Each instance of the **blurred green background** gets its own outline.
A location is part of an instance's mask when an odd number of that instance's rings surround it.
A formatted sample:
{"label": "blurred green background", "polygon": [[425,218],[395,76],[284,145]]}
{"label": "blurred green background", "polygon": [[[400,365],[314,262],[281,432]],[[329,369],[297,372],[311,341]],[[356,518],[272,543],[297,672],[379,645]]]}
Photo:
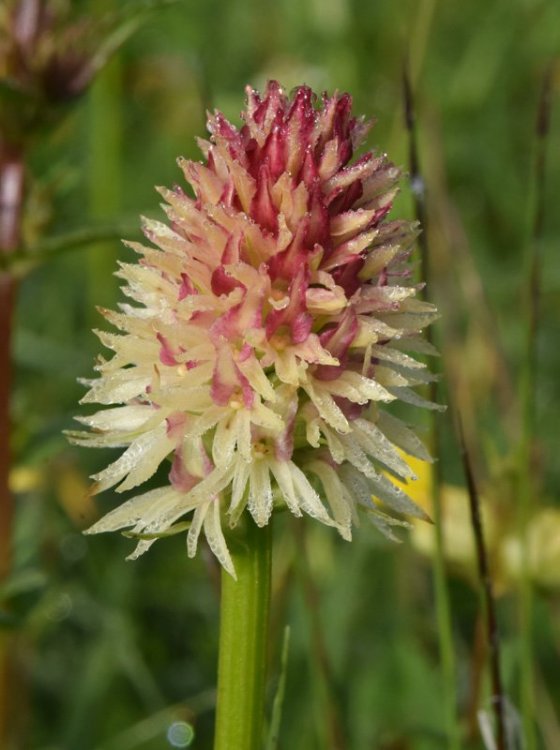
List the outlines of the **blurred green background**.
{"label": "blurred green background", "polygon": [[[402,69],[407,57],[415,93],[420,157],[427,190],[433,297],[443,314],[435,332],[446,374],[442,399],[460,409],[488,516],[489,543],[497,593],[509,721],[514,728],[520,704],[516,466],[521,435],[518,387],[525,360],[527,260],[534,206],[535,121],[544,72],[560,53],[560,4],[552,0],[473,0],[463,3],[428,0],[205,0],[181,0],[155,13],[126,44],[60,128],[33,149],[25,231],[30,243],[92,225],[129,227],[127,236],[136,237],[139,213],[161,218],[154,186],[182,181],[175,157],[199,158],[194,136],[204,136],[205,108],[216,107],[237,123],[246,83],[259,87],[273,77],[289,89],[298,84],[353,93],[355,111],[378,121],[367,142],[407,169],[408,138],[403,119]],[[123,561],[133,542],[120,537],[83,537],[80,530],[118,501],[112,493],[90,500],[87,476],[107,464],[110,454],[69,447],[62,433],[81,408],[77,404],[101,346],[90,329],[104,325],[95,305],[114,306],[118,297],[116,262],[131,256],[116,240],[73,250],[36,266],[21,282],[14,341],[16,375],[12,406],[14,467],[12,484],[17,496],[14,578],[6,595],[18,638],[21,747],[36,750],[158,750],[169,747],[211,748],[218,627],[218,572],[209,554],[188,561],[182,535],[158,543],[136,563]],[[275,527],[273,646],[270,656],[270,703],[279,679],[284,625],[291,627],[280,750],[437,750],[447,748],[445,702],[435,611],[430,528],[395,546],[365,524],[349,545],[324,528],[282,517]],[[539,749],[560,749],[560,534],[557,449],[560,273],[558,196],[560,192],[560,66],[550,82],[553,106],[546,167],[544,229],[540,244],[543,266],[538,338],[537,421],[533,471],[535,558],[530,561],[534,593],[536,719]],[[478,584],[460,462],[449,415],[441,418],[445,524],[458,712],[463,749],[483,749],[477,726],[477,710],[490,712]],[[411,193],[405,181],[393,215],[413,216]]]}

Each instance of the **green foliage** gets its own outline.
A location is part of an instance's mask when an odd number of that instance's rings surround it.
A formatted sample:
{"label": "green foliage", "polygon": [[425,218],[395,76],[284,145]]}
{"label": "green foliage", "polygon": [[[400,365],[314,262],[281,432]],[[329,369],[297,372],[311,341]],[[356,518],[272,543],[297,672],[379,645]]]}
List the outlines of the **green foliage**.
{"label": "green foliage", "polygon": [[[356,111],[378,118],[369,142],[406,166],[407,137],[403,124],[401,80],[403,60],[408,53],[417,100],[420,158],[428,188],[429,238],[434,267],[433,296],[443,312],[437,335],[446,366],[445,399],[460,409],[483,489],[498,518],[498,540],[510,533],[515,509],[516,458],[521,428],[515,391],[525,355],[523,294],[527,284],[523,260],[529,237],[534,124],[542,72],[557,53],[560,5],[552,0],[474,0],[463,4],[381,0],[261,0],[189,2],[183,0],[153,14],[118,54],[118,77],[96,93],[53,135],[37,143],[31,155],[32,179],[40,204],[26,214],[28,235],[35,239],[13,257],[22,273],[14,343],[16,374],[12,406],[18,508],[13,577],[0,588],[0,627],[17,628],[23,645],[18,656],[26,698],[23,746],[40,750],[158,750],[170,746],[175,724],[194,748],[211,748],[218,635],[217,572],[211,559],[187,560],[183,533],[157,544],[137,563],[124,562],[133,545],[128,539],[82,537],[80,529],[117,502],[110,493],[92,502],[85,478],[106,464],[105,456],[67,446],[60,434],[70,428],[81,392],[77,377],[90,377],[98,343],[89,329],[102,326],[94,304],[116,305],[118,291],[109,274],[132,255],[115,238],[134,238],[137,214],[159,215],[153,185],[181,182],[176,156],[195,156],[195,136],[204,136],[204,109],[216,106],[236,121],[243,87],[277,77],[288,89],[299,83],[352,92]],[[279,679],[285,683],[277,750],[437,750],[447,747],[430,561],[411,544],[389,545],[365,522],[350,546],[325,529],[313,529],[284,515],[275,528],[273,636],[269,706]],[[560,190],[560,108],[554,107],[546,179],[536,394],[534,506],[554,505],[560,485],[560,465],[551,458],[557,439],[557,378],[560,350],[555,341],[560,295],[560,214],[553,203]],[[476,708],[489,709],[489,685],[477,672],[482,662],[475,562],[469,570],[449,566],[458,701],[464,750],[483,749],[476,727]],[[558,588],[534,591],[538,748],[560,748],[560,675],[549,665],[558,655]],[[519,709],[517,581],[504,579],[498,604],[509,699]],[[441,419],[443,481],[461,486],[463,480],[450,422]],[[394,212],[411,216],[411,193],[404,189]],[[67,190],[41,190],[57,171]],[[112,138],[110,165],[100,168],[105,138]],[[116,197],[104,203],[105,180],[117,183]],[[285,623],[290,624],[290,654],[281,656]],[[34,224],[38,214],[47,217],[37,237]],[[560,89],[558,66],[552,95]],[[494,558],[497,578],[503,561]]]}

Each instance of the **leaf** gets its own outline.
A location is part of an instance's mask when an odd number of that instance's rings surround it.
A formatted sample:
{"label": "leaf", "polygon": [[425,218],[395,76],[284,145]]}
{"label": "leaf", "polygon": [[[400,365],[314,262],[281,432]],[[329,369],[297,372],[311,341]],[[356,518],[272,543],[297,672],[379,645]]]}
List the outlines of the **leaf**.
{"label": "leaf", "polygon": [[1,254],[0,259],[0,271],[8,271],[16,275],[21,276],[42,262],[69,252],[95,244],[101,241],[106,241],[110,240],[119,241],[126,236],[138,235],[138,228],[133,225],[121,223],[116,224],[86,227],[71,231],[45,240],[35,245],[17,250],[9,254]]}
{"label": "leaf", "polygon": [[175,4],[179,0],[144,0],[140,2],[130,2],[115,13],[107,15],[103,24],[108,32],[103,39],[102,43],[88,63],[86,75],[91,78],[104,67],[113,54],[127,41],[148,18],[153,11],[160,9],[164,6]]}
{"label": "leaf", "polygon": [[5,77],[0,80],[0,102],[5,103],[11,102],[20,106],[24,103],[31,101],[31,97],[28,92],[23,89],[19,86],[17,81]]}
{"label": "leaf", "polygon": [[14,337],[14,359],[17,364],[45,374],[54,379],[73,382],[90,364],[90,357],[85,353],[76,351],[76,348],[20,326],[16,331]]}
{"label": "leaf", "polygon": [[22,594],[26,594],[43,588],[46,584],[47,578],[44,572],[38,569],[33,568],[15,572],[6,580],[0,588],[0,600],[6,600]]}

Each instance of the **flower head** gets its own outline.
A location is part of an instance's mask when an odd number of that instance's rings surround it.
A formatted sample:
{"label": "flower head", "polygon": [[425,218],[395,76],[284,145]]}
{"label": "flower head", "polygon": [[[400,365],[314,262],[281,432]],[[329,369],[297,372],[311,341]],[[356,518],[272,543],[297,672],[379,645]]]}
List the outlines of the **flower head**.
{"label": "flower head", "polygon": [[125,293],[135,304],[122,304],[119,312],[104,311],[105,318],[121,332],[98,334],[115,356],[98,364],[99,374],[83,401],[112,407],[78,419],[93,431],[71,433],[76,443],[127,448],[120,458],[95,476],[98,492],[118,484],[117,491],[131,490],[151,477],[165,458],[172,458],[167,485],[132,498],[96,523],[91,533],[130,527],[141,538],[131,558],[140,555],[183,516],[192,512],[187,544],[189,555],[194,555],[201,530],[222,566],[234,573],[221,524],[235,525],[247,511],[260,527],[268,523],[274,507],[286,506],[296,517],[306,513],[349,538],[360,507],[385,533],[402,520],[387,513],[425,515],[388,477],[414,478],[397,447],[426,461],[430,458],[416,434],[383,407],[395,399],[433,408],[410,387],[430,380],[426,367],[405,351],[431,351],[418,333],[437,316],[434,306],[418,300],[407,262],[417,229],[410,222],[388,219],[400,172],[384,156],[371,153],[352,159],[369,126],[351,115],[351,96],[335,94],[318,101],[306,85],[287,96],[276,82],[270,82],[263,97],[249,87],[240,130],[218,112],[209,118],[210,141],[199,140],[205,162],[178,160],[195,197],[180,188],[160,189],[169,223],[144,220],[144,232],[151,245],[129,244],[139,254],[139,264],[120,264]]}

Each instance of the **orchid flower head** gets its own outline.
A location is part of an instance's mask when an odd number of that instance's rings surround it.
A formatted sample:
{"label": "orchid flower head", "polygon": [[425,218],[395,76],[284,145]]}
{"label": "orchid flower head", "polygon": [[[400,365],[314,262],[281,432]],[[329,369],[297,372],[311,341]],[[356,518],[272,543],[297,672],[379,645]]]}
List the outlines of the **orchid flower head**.
{"label": "orchid flower head", "polygon": [[404,516],[426,517],[424,513],[391,478],[414,479],[405,455],[431,460],[417,434],[389,411],[395,400],[436,409],[413,389],[434,377],[414,355],[435,353],[420,332],[438,316],[434,306],[418,298],[409,261],[418,227],[409,221],[389,218],[401,172],[382,154],[355,155],[370,126],[352,115],[349,94],[316,95],[305,85],[288,94],[273,80],[262,95],[249,86],[240,128],[217,112],[208,117],[209,140],[199,140],[204,161],[179,160],[179,165],[192,190],[159,188],[168,222],[144,220],[143,229],[149,244],[128,243],[138,255],[138,263],[122,263],[119,270],[129,302],[103,314],[119,333],[99,332],[100,340],[114,355],[100,361],[83,403],[103,404],[103,410],[79,419],[90,431],[71,432],[71,440],[84,445],[126,449],[116,461],[95,476],[97,492],[116,486],[117,493],[133,490],[151,478],[163,461],[170,460],[167,484],[127,500],[88,530],[92,533],[131,528],[139,543],[130,558],[137,558],[158,538],[186,525],[179,520],[188,515],[187,549],[194,556],[201,531],[221,564],[235,576],[226,533],[248,512],[259,526],[267,525],[275,509],[286,508],[296,516],[307,514],[350,539],[352,527],[363,512],[388,536]]}

